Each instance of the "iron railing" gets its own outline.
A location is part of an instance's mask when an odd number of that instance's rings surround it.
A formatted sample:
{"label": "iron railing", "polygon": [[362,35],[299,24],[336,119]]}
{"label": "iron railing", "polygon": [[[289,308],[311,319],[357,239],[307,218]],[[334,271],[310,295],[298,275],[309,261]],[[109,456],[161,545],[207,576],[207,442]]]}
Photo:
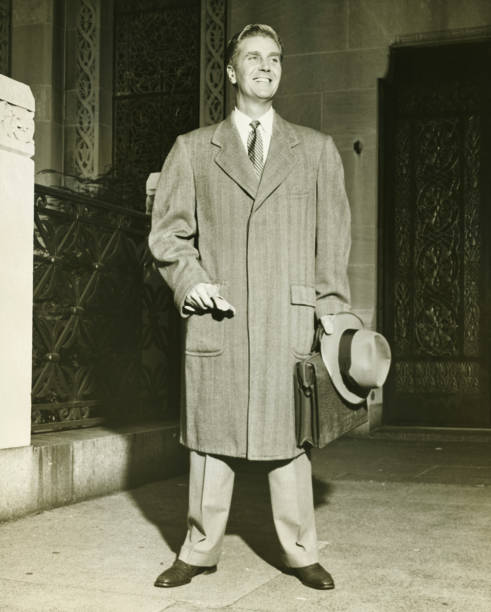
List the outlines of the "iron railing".
{"label": "iron railing", "polygon": [[176,412],[179,367],[177,362],[178,326],[170,294],[153,268],[147,247],[148,217],[143,213],[63,189],[36,185],[35,194],[33,343],[32,432],[83,427],[108,422],[124,422],[152,418],[168,418]]}

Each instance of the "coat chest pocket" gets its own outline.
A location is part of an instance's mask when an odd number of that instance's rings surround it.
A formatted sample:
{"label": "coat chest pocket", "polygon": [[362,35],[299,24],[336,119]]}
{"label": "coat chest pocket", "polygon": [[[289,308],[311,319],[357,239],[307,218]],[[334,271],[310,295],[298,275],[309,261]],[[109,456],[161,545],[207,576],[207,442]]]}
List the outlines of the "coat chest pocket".
{"label": "coat chest pocket", "polygon": [[293,353],[298,357],[304,357],[310,353],[313,340],[314,332],[316,297],[316,293],[313,287],[301,285],[291,285],[290,290],[290,321],[291,345]]}

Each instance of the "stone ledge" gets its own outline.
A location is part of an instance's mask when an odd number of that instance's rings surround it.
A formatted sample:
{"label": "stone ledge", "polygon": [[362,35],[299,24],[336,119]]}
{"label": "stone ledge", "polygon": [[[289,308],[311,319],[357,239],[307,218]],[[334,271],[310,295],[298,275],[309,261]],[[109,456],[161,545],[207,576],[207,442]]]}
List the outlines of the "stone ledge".
{"label": "stone ledge", "polygon": [[32,513],[135,487],[146,483],[163,479],[185,472],[187,468],[187,453],[179,444],[179,425],[175,422],[162,422],[113,428],[99,427],[82,430],[48,433],[34,435],[30,446],[0,450],[0,521],[10,520]]}
{"label": "stone ledge", "polygon": [[35,108],[35,100],[31,90],[28,85],[1,74],[0,75],[0,99],[5,101],[11,104],[25,109],[34,112]]}

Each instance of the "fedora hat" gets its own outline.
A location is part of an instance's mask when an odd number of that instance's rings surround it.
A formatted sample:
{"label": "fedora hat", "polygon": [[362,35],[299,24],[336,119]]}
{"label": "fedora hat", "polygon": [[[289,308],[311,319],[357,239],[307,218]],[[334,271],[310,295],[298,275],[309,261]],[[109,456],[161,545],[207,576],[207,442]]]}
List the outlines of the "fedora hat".
{"label": "fedora hat", "polygon": [[333,334],[323,334],[320,341],[322,358],[334,386],[343,399],[352,404],[360,404],[365,400],[372,389],[383,385],[387,377],[391,361],[391,353],[389,345],[384,336],[379,333],[364,328],[361,319],[353,313],[343,312],[332,316]]}

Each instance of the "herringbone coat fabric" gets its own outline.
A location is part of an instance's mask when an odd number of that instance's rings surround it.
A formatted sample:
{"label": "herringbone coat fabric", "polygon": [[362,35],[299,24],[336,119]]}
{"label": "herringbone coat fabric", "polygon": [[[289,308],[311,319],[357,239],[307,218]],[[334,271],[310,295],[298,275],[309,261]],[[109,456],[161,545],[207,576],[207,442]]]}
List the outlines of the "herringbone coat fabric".
{"label": "herringbone coat fabric", "polygon": [[[350,242],[350,215],[340,157],[330,136],[287,122],[276,113],[270,147],[261,179],[256,175],[231,116],[217,125],[202,128],[179,137],[164,163],[155,197],[149,245],[160,271],[174,295],[176,306],[185,320],[185,378],[180,441],[190,449],[210,453],[261,460],[292,458],[302,452],[295,443],[293,374],[295,362],[308,354],[313,340],[315,317],[347,310],[350,298],[347,271]],[[216,321],[211,314],[184,316],[182,309],[186,295],[199,282],[219,284],[221,293],[236,309],[235,317]]]}

